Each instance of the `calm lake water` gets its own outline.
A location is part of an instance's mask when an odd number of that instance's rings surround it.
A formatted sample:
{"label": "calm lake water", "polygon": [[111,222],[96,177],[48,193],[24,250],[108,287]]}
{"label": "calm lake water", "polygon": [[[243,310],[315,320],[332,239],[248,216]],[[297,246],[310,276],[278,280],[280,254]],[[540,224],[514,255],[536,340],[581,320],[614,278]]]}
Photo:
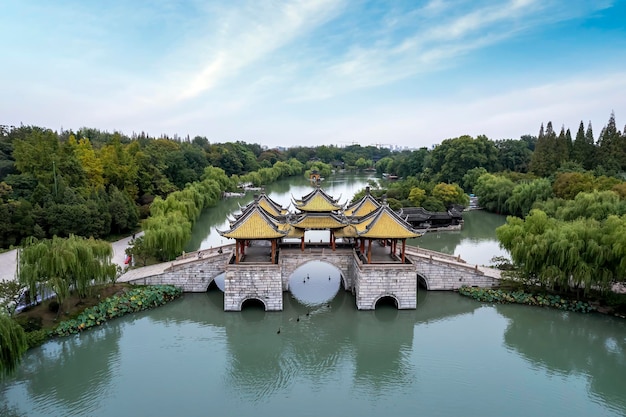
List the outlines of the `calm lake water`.
{"label": "calm lake water", "polygon": [[[267,313],[258,309],[224,313],[222,293],[216,289],[204,294],[186,294],[182,299],[160,308],[119,319],[77,336],[55,340],[27,353],[16,373],[0,382],[0,416],[9,416],[329,416],[415,416],[622,416],[626,414],[626,321],[594,314],[587,315],[516,305],[485,305],[455,294],[419,291],[417,310],[401,311],[385,306],[375,311],[356,311],[354,296],[339,288],[339,271],[324,263],[310,263],[293,273],[289,292],[284,294],[284,311]],[[418,244],[440,250],[461,255],[474,263],[489,263],[494,227],[504,221],[502,217],[470,213],[463,233],[425,235]],[[212,246],[217,238],[197,233],[195,248]],[[203,217],[205,223],[224,221],[207,215]],[[362,179],[344,187],[361,188]],[[290,198],[289,187],[279,192]],[[294,196],[306,194],[297,187]],[[474,253],[484,252],[485,262]],[[223,203],[232,207],[233,199]],[[342,196],[350,199],[353,191]]]}

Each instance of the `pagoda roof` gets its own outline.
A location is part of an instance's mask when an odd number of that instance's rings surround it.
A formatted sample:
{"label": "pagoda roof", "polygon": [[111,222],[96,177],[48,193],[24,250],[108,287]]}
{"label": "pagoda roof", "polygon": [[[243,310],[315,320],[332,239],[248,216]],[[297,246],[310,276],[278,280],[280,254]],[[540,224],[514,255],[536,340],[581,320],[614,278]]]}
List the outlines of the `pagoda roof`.
{"label": "pagoda roof", "polygon": [[391,238],[412,238],[419,237],[421,234],[413,229],[412,226],[386,205],[382,205],[375,211],[368,215],[359,222],[354,224],[359,237],[378,239]]}
{"label": "pagoda roof", "polygon": [[294,205],[297,210],[305,212],[327,212],[338,211],[342,209],[342,205],[338,204],[338,199],[335,199],[323,191],[321,188],[317,187],[316,189],[300,199],[292,199]]}
{"label": "pagoda roof", "polygon": [[347,221],[343,218],[335,213],[319,212],[307,212],[297,216],[296,221],[290,223],[296,228],[312,230],[335,229],[346,227]]}
{"label": "pagoda roof", "polygon": [[279,204],[264,193],[260,194],[261,195],[256,195],[254,200],[244,207],[243,206],[242,211],[255,204],[259,205],[267,212],[272,215],[276,217],[286,215],[288,211]]}
{"label": "pagoda roof", "polygon": [[345,216],[354,216],[359,217],[364,216],[376,210],[381,205],[368,191],[363,198],[353,204],[348,206],[344,211]]}
{"label": "pagoda roof", "polygon": [[344,226],[344,227],[334,232],[335,237],[340,238],[354,238],[358,237],[358,233],[356,228],[355,225],[350,225]]}
{"label": "pagoda roof", "polygon": [[286,237],[290,233],[291,225],[277,222],[273,217],[269,216],[267,212],[257,204],[255,204],[244,211],[241,216],[232,223],[230,230],[226,231],[217,230],[220,235],[228,238],[252,240],[263,239],[281,238]]}

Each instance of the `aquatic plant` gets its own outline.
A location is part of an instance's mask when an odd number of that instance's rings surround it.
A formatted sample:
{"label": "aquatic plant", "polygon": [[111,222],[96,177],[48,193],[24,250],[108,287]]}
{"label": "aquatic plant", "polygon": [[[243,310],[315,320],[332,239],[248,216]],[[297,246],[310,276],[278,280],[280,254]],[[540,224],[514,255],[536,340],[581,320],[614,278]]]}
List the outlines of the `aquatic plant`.
{"label": "aquatic plant", "polygon": [[65,336],[78,333],[89,328],[100,325],[110,319],[120,317],[127,314],[144,310],[162,305],[182,295],[182,290],[176,287],[168,285],[158,285],[154,286],[137,287],[125,292],[121,294],[117,294],[104,300],[97,305],[86,309],[75,318],[62,322],[52,331],[52,335],[57,336]]}
{"label": "aquatic plant", "polygon": [[478,301],[492,303],[510,303],[523,304],[556,308],[563,310],[586,313],[596,309],[585,301],[567,299],[560,296],[546,293],[544,294],[535,294],[522,291],[508,291],[500,289],[495,289],[472,287],[465,287],[458,289],[459,294],[472,298]]}

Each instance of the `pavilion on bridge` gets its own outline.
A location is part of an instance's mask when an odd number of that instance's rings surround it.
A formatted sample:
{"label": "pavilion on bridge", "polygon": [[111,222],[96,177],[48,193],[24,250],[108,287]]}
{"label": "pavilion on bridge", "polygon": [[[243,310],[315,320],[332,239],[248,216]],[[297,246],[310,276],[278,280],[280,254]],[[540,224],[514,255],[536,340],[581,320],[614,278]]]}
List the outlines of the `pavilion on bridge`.
{"label": "pavilion on bridge", "polygon": [[[300,249],[304,251],[306,247],[305,231],[326,230],[330,232],[330,248],[334,251],[337,246],[337,239],[341,239],[341,244],[356,248],[365,263],[374,263],[372,255],[372,242],[377,241],[390,248],[388,262],[405,263],[406,239],[421,236],[416,230],[385,203],[381,204],[370,194],[367,187],[365,197],[346,207],[318,186],[313,191],[299,199],[291,198],[296,212],[290,212],[264,194],[256,196],[252,202],[245,206],[230,224],[230,230],[218,231],[223,237],[236,239],[234,263],[243,263],[251,246],[261,247],[262,256],[266,262],[269,254],[269,262],[276,263],[279,246],[289,241],[299,240]],[[401,240],[401,249],[398,255],[397,242]],[[258,252],[253,258],[258,262]],[[379,258],[375,263],[382,263]]]}

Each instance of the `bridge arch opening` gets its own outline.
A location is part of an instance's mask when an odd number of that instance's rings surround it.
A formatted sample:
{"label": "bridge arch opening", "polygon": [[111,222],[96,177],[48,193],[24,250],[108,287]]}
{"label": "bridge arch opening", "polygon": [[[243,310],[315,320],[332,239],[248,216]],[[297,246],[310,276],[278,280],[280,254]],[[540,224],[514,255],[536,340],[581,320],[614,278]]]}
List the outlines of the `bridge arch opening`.
{"label": "bridge arch opening", "polygon": [[375,302],[374,307],[375,310],[382,309],[393,309],[397,310],[399,305],[398,300],[393,296],[382,296]]}
{"label": "bridge arch opening", "polygon": [[429,289],[428,282],[426,279],[426,278],[419,274],[417,274],[417,286],[419,291],[419,289],[423,289],[427,290]]}
{"label": "bridge arch opening", "polygon": [[336,296],[343,283],[343,278],[340,270],[333,264],[323,261],[314,260],[305,263],[299,266],[291,275],[288,280],[288,289],[293,297],[302,304],[309,305],[318,305],[327,303]]}
{"label": "bridge arch opening", "polygon": [[245,300],[244,300],[241,305],[241,310],[243,311],[245,310],[266,311],[266,307],[265,303],[261,300],[257,298],[249,298]]}
{"label": "bridge arch opening", "polygon": [[225,290],[225,276],[226,276],[225,272],[224,272],[215,276],[211,281],[208,286],[207,291],[218,290],[222,292],[222,294]]}

